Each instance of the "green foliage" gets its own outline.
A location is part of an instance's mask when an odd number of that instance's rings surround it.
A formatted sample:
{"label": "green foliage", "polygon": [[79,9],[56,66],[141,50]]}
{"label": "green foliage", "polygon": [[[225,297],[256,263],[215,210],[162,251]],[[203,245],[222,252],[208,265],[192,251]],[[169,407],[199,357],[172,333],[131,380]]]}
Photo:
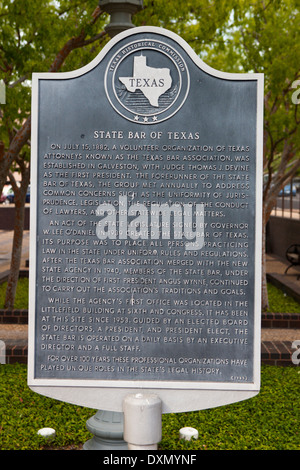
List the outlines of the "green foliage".
{"label": "green foliage", "polygon": [[[284,368],[269,366],[262,366],[262,384],[260,393],[251,399],[217,408],[188,413],[173,414],[164,416],[163,425],[163,438],[161,444],[162,449],[216,450],[299,450],[300,440],[297,423],[300,417],[299,392],[299,372],[297,368],[288,367]],[[179,429],[186,426],[198,429],[200,439],[187,442],[178,440]]]}
{"label": "green foliage", "polygon": [[271,284],[268,284],[268,289],[269,307],[268,311],[275,313],[300,313],[300,305],[298,302],[275,286]]}
{"label": "green foliage", "polygon": [[54,444],[64,446],[76,443],[84,442],[91,437],[85,427],[86,420],[94,414],[93,410],[72,405],[62,402],[44,397],[31,391],[26,384],[26,376],[27,370],[24,365],[0,365],[0,380],[1,384],[0,393],[0,450],[38,450],[45,444],[45,440],[37,435],[38,430],[45,427],[53,427],[56,431],[57,437]]}
{"label": "green foliage", "polygon": [[136,25],[159,26],[172,31],[179,35],[201,56],[207,46],[214,47],[219,44],[223,44],[223,36],[228,26],[230,19],[230,15],[234,6],[235,2],[231,0],[220,0],[216,1],[208,0],[172,0],[167,2],[163,0],[144,0],[144,9],[134,17],[134,21]]}
{"label": "green foliage", "polygon": [[[17,289],[16,294],[14,306],[15,309],[28,309],[28,295],[29,283],[29,279],[24,277],[23,278],[21,277],[18,281]],[[0,284],[0,308],[4,308],[5,295],[7,286],[7,282]]]}
{"label": "green foliage", "polygon": [[[44,0],[3,0],[0,4],[0,79],[3,79],[6,85],[6,104],[0,107],[0,140],[8,147],[12,133],[12,126],[19,128],[24,119],[29,115],[31,104],[31,80],[33,72],[47,72],[59,52],[70,39],[79,35],[84,28],[87,33],[87,39],[103,30],[105,18],[101,19],[94,24],[91,23],[92,14],[98,3],[92,0],[78,0],[51,2]],[[91,61],[99,51],[100,46],[93,44],[74,51],[60,70],[64,71],[76,69]],[[1,110],[3,115],[1,124]]]}
{"label": "green foliage", "polygon": [[[299,393],[299,371],[297,367],[286,367],[262,366],[262,384],[260,393],[252,399],[226,406],[194,412],[163,415],[162,438],[159,449],[168,450],[299,450],[300,444],[298,425],[300,416]],[[45,397],[31,391],[26,384],[26,365],[0,365],[0,450],[39,450],[47,447],[46,441],[37,435],[37,431],[44,427],[53,427],[56,431],[56,439],[50,444],[53,449],[73,445],[78,446],[92,437],[85,427],[87,419],[94,415],[96,410],[81,407]],[[188,441],[179,440],[179,430],[186,426],[196,428],[199,433],[199,440]]]}

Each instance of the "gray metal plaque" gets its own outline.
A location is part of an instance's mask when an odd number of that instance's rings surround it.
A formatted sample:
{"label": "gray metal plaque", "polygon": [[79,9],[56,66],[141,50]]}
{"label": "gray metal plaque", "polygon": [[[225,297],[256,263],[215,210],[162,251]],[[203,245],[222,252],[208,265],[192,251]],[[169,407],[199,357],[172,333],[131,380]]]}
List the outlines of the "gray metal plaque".
{"label": "gray metal plaque", "polygon": [[202,62],[182,39],[170,32],[154,28],[136,28],[114,38],[90,65],[74,72],[63,74],[33,74],[32,184],[31,223],[29,381],[30,386],[104,389],[119,389],[202,390],[258,391],[259,387],[261,224],[262,74],[227,74],[212,69]]}

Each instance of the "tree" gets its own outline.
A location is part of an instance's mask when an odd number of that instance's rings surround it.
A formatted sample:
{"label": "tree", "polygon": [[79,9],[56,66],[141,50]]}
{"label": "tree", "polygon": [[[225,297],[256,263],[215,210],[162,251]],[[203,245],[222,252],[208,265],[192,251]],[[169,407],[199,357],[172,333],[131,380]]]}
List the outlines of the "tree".
{"label": "tree", "polygon": [[9,177],[14,193],[15,210],[14,233],[12,251],[10,268],[5,299],[4,308],[13,308],[19,274],[21,257],[24,226],[25,212],[24,210],[28,185],[30,180],[30,167],[24,155],[21,154],[16,157],[15,161],[19,166],[22,177],[20,186],[17,185],[13,171],[9,170]]}
{"label": "tree", "polygon": [[161,25],[166,22],[167,26],[181,35],[194,49],[206,63],[216,69],[228,72],[256,72],[265,73],[264,114],[264,139],[263,162],[265,181],[263,192],[263,216],[262,299],[262,310],[268,309],[265,249],[266,226],[280,190],[290,181],[300,167],[300,122],[299,109],[300,85],[300,33],[299,29],[300,19],[300,0],[254,0],[250,2],[246,0],[235,0],[226,2],[213,0],[189,2],[170,2],[166,5],[160,0],[144,2],[149,8],[143,13],[151,24],[158,23],[158,11],[163,13],[159,16]]}
{"label": "tree", "polygon": [[[15,220],[13,246],[10,271],[5,302],[5,308],[13,308],[17,282],[19,275],[24,223],[24,210],[26,193],[29,182],[30,171],[28,162],[31,128],[30,105],[30,79],[33,71],[47,70],[53,73],[66,68],[65,62],[73,50],[82,48],[82,54],[77,54],[77,63],[70,63],[69,69],[78,68],[83,64],[91,60],[91,55],[95,55],[106,35],[102,28],[99,34],[97,22],[102,15],[101,9],[94,6],[94,2],[89,1],[63,1],[54,5],[46,1],[37,2],[30,0],[12,2],[7,0],[2,3],[0,13],[0,77],[7,87],[6,104],[0,108],[0,120],[1,124],[0,133],[0,189],[1,193],[8,176],[14,190],[15,196]],[[20,189],[17,185],[11,170],[13,164],[17,164],[21,171],[22,179]]]}
{"label": "tree", "polygon": [[263,162],[265,181],[263,192],[263,215],[262,306],[263,311],[268,308],[265,249],[266,226],[280,190],[290,181],[300,167],[300,125],[299,108],[295,99],[295,87],[300,88],[300,61],[300,38],[299,25],[300,19],[299,0],[292,0],[283,2],[279,0],[257,0],[250,3],[246,1],[237,1],[233,9],[232,26],[227,33],[226,42],[220,44],[221,56],[218,50],[208,50],[208,60],[218,67],[230,71],[260,72],[264,73],[265,79],[264,108],[264,143]]}
{"label": "tree", "polygon": [[[263,205],[263,243],[265,239],[265,228],[280,189],[290,180],[300,166],[299,156],[300,140],[298,108],[292,98],[300,76],[299,0],[252,0],[175,0],[167,2],[163,0],[144,0],[144,9],[132,19],[137,26],[146,25],[162,26],[175,32],[185,39],[206,63],[219,70],[230,72],[261,72],[265,74],[264,168],[266,177]],[[7,104],[1,108],[0,151],[0,191],[12,163],[28,143],[30,132],[30,84],[29,79],[32,72],[45,71],[74,70],[91,61],[107,39],[102,30],[106,17],[96,8],[97,0],[62,0],[54,2],[29,0],[3,0],[0,12],[0,70],[7,86]],[[265,260],[264,255],[262,260],[263,280],[263,310],[268,306],[266,280]]]}
{"label": "tree", "polygon": [[[99,19],[102,13],[93,1],[72,1],[49,2],[45,0],[37,2],[33,0],[16,1],[4,0],[1,5],[0,16],[0,77],[6,85],[6,104],[1,106],[1,118],[0,139],[6,149],[0,153],[0,192],[5,182],[11,165],[15,158],[19,154],[30,138],[31,126],[30,112],[31,98],[31,72],[45,71],[56,72],[60,70],[71,70],[79,67],[93,58],[106,34],[103,30],[104,19],[99,26]],[[74,49],[82,49],[82,52],[66,64],[66,60]],[[93,45],[92,51],[88,46]]]}

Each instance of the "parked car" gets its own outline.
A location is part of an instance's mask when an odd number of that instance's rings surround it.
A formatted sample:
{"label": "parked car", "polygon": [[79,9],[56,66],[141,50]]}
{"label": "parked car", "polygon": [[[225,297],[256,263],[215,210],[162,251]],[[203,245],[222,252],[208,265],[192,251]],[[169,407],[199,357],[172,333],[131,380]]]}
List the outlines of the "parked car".
{"label": "parked car", "polygon": [[0,202],[5,204],[9,204],[9,200],[7,200],[7,194],[9,194],[12,190],[12,188],[10,184],[5,184],[3,188],[3,191],[1,197]]}
{"label": "parked car", "polygon": [[296,177],[298,178],[296,178],[293,180],[293,184],[295,185],[297,193],[298,192],[300,192],[300,178]]}
{"label": "parked car", "polygon": [[[8,192],[7,196],[6,194],[6,199],[5,203],[14,203],[14,193],[12,189],[11,188]],[[30,186],[29,186],[27,191],[26,196],[25,202],[28,203],[30,202]]]}
{"label": "parked car", "polygon": [[[279,196],[286,195],[290,195],[291,193],[291,185],[289,184],[285,186],[284,187],[279,193]],[[293,183],[292,188],[292,196],[295,196],[297,191],[296,187]]]}
{"label": "parked car", "polygon": [[0,204],[4,203],[6,199],[6,195],[2,193],[0,197]]}
{"label": "parked car", "polygon": [[25,202],[28,203],[30,203],[30,187],[29,185],[27,191],[26,195],[26,199]]}
{"label": "parked car", "polygon": [[6,199],[5,203],[7,204],[9,203],[13,203],[14,201],[14,193],[12,189],[13,188],[10,188],[7,193],[6,195]]}

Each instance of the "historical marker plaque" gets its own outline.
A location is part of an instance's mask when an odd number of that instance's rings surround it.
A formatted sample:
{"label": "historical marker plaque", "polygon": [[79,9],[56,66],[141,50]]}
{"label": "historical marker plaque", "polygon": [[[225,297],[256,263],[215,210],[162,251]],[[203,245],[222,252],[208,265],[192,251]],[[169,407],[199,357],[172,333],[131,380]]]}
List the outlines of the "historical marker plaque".
{"label": "historical marker plaque", "polygon": [[[178,401],[178,388],[189,392],[193,403],[176,404],[175,409],[193,409],[197,395],[204,402],[199,408],[208,406],[214,391],[220,403],[252,396],[259,390],[260,336],[261,196],[262,109],[262,75],[226,74],[213,70],[199,60],[189,46],[173,33],[154,28],[136,28],[113,39],[93,62],[83,69],[68,74],[33,74],[32,194],[31,223],[29,383],[32,388],[58,398],[63,388],[72,402],[87,403],[81,396],[97,393],[102,401],[110,402],[109,394],[115,389],[120,396],[127,390],[138,389],[159,390],[166,401],[166,409],[173,409],[172,400]],[[231,398],[219,399],[220,390],[230,394]]]}

